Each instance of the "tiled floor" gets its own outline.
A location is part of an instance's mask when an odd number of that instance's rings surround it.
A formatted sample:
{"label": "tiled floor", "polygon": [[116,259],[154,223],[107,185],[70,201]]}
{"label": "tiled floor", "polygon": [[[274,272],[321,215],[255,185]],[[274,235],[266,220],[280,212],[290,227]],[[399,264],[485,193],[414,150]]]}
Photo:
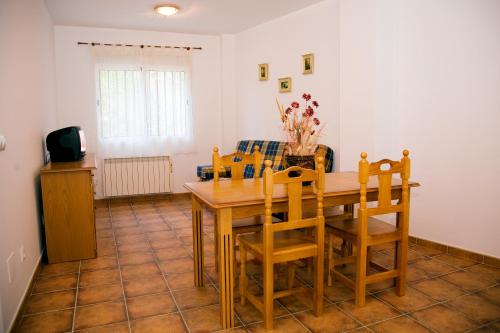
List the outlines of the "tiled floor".
{"label": "tiled floor", "polygon": [[[98,259],[87,260],[43,266],[27,304],[20,328],[20,332],[93,332],[210,332],[219,330],[218,289],[213,257],[213,219],[206,213],[205,244],[208,285],[199,289],[193,287],[190,202],[185,198],[172,201],[144,202],[113,204],[109,208],[99,208],[96,213],[98,244]],[[409,288],[405,297],[396,297],[389,282],[370,286],[366,307],[356,309],[353,304],[353,292],[338,284],[325,290],[325,311],[323,316],[316,318],[311,314],[311,294],[308,292],[281,299],[275,305],[275,332],[500,332],[500,269],[478,264],[472,261],[451,256],[413,244],[410,249]],[[263,332],[261,315],[250,305],[242,306],[236,301],[237,328],[231,332]],[[392,248],[380,247],[374,254],[376,261],[385,266],[392,264]],[[251,277],[250,288],[260,289],[259,266],[249,266]],[[298,283],[309,286],[310,279],[305,270],[299,270]]]}

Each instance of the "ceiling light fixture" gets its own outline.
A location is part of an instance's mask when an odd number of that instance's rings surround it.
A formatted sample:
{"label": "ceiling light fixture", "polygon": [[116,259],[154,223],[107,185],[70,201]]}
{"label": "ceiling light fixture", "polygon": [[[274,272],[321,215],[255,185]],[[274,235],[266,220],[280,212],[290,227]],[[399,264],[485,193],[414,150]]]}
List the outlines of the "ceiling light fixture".
{"label": "ceiling light fixture", "polygon": [[154,8],[154,9],[157,13],[162,15],[169,16],[176,14],[179,10],[179,7],[174,5],[169,4],[165,4],[163,5],[159,5],[155,7]]}

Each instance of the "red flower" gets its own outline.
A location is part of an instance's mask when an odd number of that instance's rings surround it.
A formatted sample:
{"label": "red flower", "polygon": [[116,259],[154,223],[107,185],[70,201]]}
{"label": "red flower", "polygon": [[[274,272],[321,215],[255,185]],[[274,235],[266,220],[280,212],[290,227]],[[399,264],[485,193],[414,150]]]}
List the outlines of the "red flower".
{"label": "red flower", "polygon": [[289,107],[285,110],[285,114],[290,114],[292,112],[292,108],[290,107]]}
{"label": "red flower", "polygon": [[311,106],[308,106],[306,110],[305,111],[305,115],[309,117],[313,116],[314,114],[314,112]]}
{"label": "red flower", "polygon": [[320,122],[318,118],[313,118],[313,121],[315,125],[320,125]]}
{"label": "red flower", "polygon": [[319,107],[319,105],[317,101],[314,101],[312,102],[313,106],[317,107],[315,108]]}
{"label": "red flower", "polygon": [[298,102],[295,101],[291,103],[291,107],[296,108],[298,108],[300,106]]}
{"label": "red flower", "polygon": [[305,92],[302,96],[302,98],[306,100],[307,101],[309,101],[311,99],[311,95],[306,93]]}

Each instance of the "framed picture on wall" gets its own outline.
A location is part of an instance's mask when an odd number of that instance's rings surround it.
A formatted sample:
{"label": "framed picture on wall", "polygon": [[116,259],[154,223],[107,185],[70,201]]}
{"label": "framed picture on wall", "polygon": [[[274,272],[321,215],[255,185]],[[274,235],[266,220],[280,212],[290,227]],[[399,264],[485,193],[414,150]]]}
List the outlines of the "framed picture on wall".
{"label": "framed picture on wall", "polygon": [[265,64],[260,64],[258,65],[258,69],[259,81],[268,81],[269,67],[267,63],[263,63]]}
{"label": "framed picture on wall", "polygon": [[280,93],[291,92],[292,84],[292,78],[290,77],[286,77],[284,78],[280,78],[278,79],[279,87],[279,91]]}
{"label": "framed picture on wall", "polygon": [[303,74],[312,74],[314,71],[314,55],[313,53],[309,53],[302,56],[303,60]]}

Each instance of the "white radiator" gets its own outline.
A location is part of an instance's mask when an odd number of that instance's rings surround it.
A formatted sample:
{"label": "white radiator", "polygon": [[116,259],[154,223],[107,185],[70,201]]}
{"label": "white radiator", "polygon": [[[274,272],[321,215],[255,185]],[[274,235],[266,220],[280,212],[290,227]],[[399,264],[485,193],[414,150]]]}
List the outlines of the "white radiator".
{"label": "white radiator", "polygon": [[172,167],[169,156],[156,156],[157,157],[122,158],[104,159],[102,168],[103,172],[102,178],[103,186],[103,196],[108,197],[135,195],[165,193],[171,192],[170,179]]}

